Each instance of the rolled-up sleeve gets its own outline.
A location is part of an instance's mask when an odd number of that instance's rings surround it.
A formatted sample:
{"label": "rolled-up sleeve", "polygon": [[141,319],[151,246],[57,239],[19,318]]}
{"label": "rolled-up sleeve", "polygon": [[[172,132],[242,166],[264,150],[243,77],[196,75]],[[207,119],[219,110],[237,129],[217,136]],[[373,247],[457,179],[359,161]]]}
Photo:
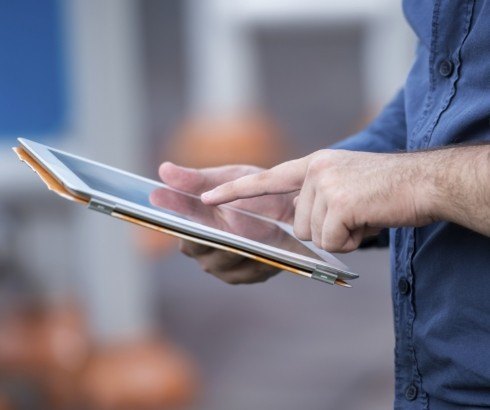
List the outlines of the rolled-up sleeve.
{"label": "rolled-up sleeve", "polygon": [[334,144],[329,148],[334,149],[343,149],[347,150],[386,153],[406,150],[407,133],[404,98],[404,92],[402,88],[392,100],[373,121],[373,122],[360,132]]}

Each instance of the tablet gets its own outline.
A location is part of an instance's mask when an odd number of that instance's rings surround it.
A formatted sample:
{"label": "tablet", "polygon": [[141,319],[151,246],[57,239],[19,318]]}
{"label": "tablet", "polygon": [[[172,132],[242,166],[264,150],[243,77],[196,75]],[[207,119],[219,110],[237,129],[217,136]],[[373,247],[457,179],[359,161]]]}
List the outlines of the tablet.
{"label": "tablet", "polygon": [[209,206],[203,204],[198,196],[176,190],[161,182],[149,179],[46,146],[40,143],[20,138],[21,148],[27,152],[32,160],[61,185],[64,190],[80,201],[86,203],[90,209],[166,232],[182,238],[240,254],[325,283],[349,286],[346,281],[357,278],[357,274],[350,272],[346,266],[331,254],[314,246],[312,242],[299,240],[294,236],[292,226],[286,223],[255,214],[229,205]]}

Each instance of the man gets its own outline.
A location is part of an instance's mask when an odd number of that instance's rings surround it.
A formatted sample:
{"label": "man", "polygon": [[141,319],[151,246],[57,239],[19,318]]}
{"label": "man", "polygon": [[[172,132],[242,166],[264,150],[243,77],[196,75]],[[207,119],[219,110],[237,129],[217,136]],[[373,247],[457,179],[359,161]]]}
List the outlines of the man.
{"label": "man", "polygon": [[[186,169],[167,163],[161,165],[160,174],[163,180],[179,189],[202,193],[203,202],[213,205],[236,200],[234,205],[293,223],[296,235],[302,239],[311,239],[318,246],[330,251],[348,252],[357,248],[365,238],[390,227],[392,283],[396,344],[395,355],[396,380],[395,407],[402,409],[454,409],[490,407],[490,144],[490,1],[455,0],[407,1],[403,3],[405,15],[419,39],[415,63],[402,90],[367,129],[335,146],[336,150],[322,150],[263,172],[253,167],[235,166],[201,170]],[[181,248],[183,252],[197,259],[203,269],[231,283],[246,283],[264,280],[277,273],[271,268],[234,255],[183,241]]]}

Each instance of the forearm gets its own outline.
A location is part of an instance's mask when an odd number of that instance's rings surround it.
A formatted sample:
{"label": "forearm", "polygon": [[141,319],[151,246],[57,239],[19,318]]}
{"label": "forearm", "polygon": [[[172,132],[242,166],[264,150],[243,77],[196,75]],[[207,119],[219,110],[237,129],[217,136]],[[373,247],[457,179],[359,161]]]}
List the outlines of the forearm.
{"label": "forearm", "polygon": [[433,220],[444,220],[456,223],[490,237],[490,144],[479,145],[459,147],[451,147],[439,150],[417,153],[413,155],[421,155],[425,157],[420,163],[422,177],[420,181],[424,191],[425,198],[421,198]]}

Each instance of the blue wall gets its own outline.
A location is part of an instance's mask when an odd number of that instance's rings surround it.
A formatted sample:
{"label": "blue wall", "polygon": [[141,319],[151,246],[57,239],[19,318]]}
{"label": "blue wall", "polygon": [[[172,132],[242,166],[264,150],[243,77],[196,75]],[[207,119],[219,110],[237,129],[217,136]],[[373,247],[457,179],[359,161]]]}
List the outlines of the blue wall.
{"label": "blue wall", "polygon": [[24,136],[34,136],[42,141],[42,134],[55,134],[63,130],[66,125],[67,109],[67,99],[65,51],[63,45],[62,10],[61,0],[0,0],[0,140],[6,141],[7,137]]}

